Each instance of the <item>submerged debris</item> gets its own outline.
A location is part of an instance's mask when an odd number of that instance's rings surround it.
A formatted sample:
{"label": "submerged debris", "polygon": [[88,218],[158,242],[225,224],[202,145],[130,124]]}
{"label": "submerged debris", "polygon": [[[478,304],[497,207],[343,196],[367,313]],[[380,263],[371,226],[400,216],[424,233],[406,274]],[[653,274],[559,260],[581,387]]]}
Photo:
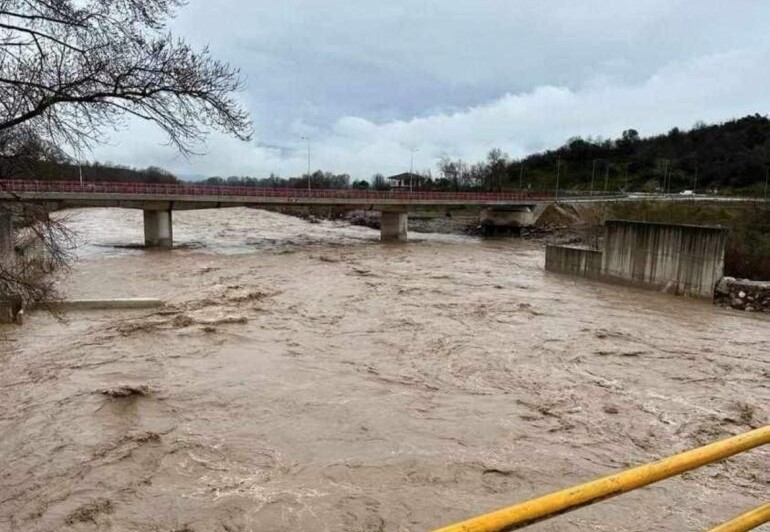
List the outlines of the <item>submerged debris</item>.
{"label": "submerged debris", "polygon": [[134,396],[148,396],[151,392],[150,388],[145,384],[135,385],[126,384],[100,390],[99,393],[115,398]]}
{"label": "submerged debris", "polygon": [[111,513],[115,507],[110,499],[99,498],[82,506],[70,514],[65,520],[66,524],[71,525],[81,522],[87,522],[96,523],[96,515],[103,513]]}

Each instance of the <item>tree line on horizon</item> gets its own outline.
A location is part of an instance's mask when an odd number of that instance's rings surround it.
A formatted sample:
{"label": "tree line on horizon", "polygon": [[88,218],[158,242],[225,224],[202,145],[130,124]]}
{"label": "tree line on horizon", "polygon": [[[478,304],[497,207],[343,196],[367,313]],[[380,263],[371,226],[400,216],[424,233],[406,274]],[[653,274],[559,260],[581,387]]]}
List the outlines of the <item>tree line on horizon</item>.
{"label": "tree line on horizon", "polygon": [[674,127],[667,133],[644,138],[634,129],[625,130],[619,139],[570,138],[562,147],[530,155],[522,159],[512,159],[499,149],[490,150],[486,160],[472,164],[460,160],[442,159],[438,165],[442,176],[437,184],[445,187],[448,180],[456,189],[490,191],[512,189],[548,190],[559,189],[578,191],[608,191],[675,192],[685,190],[728,192],[732,190],[762,194],[770,171],[770,118],[755,114],[720,124],[708,125],[700,122],[687,132]]}
{"label": "tree line on horizon", "polygon": [[[689,130],[672,129],[667,133],[644,138],[634,129],[624,130],[618,139],[572,137],[561,147],[514,160],[498,148],[491,149],[485,160],[473,163],[447,157],[440,158],[437,177],[430,172],[413,173],[410,180],[414,190],[457,191],[552,190],[558,188],[567,191],[608,191],[675,192],[685,190],[729,192],[733,190],[763,195],[770,170],[770,118],[755,114],[718,124],[706,125],[702,121]],[[179,177],[157,166],[141,169],[98,163],[76,164],[62,157],[32,158],[23,165],[0,160],[0,179],[78,180],[82,171],[85,180],[167,183],[180,182]],[[318,170],[308,175],[289,177],[215,176],[196,181],[208,185],[305,188],[341,188],[388,190],[392,184],[380,173],[368,179],[354,179],[347,173],[338,174]]]}

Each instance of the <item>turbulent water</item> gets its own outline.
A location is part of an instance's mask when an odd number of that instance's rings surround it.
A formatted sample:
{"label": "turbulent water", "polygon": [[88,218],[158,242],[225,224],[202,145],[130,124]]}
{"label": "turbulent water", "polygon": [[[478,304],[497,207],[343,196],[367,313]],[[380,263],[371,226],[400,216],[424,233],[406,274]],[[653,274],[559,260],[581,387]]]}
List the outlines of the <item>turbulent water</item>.
{"label": "turbulent water", "polygon": [[[380,245],[377,231],[330,222],[311,223],[273,213],[244,209],[174,213],[176,250],[167,253],[123,247],[142,242],[140,211],[94,209],[69,212],[69,222],[80,235],[79,261],[61,286],[72,297],[161,297],[169,303],[161,311],[71,313],[62,322],[40,312],[28,317],[25,327],[0,330],[0,531],[423,531],[767,423],[770,400],[770,319],[659,294],[592,283],[544,273],[542,247],[529,242],[424,234],[406,245]],[[759,450],[534,526],[532,530],[700,531],[763,502],[770,486],[770,450]]]}

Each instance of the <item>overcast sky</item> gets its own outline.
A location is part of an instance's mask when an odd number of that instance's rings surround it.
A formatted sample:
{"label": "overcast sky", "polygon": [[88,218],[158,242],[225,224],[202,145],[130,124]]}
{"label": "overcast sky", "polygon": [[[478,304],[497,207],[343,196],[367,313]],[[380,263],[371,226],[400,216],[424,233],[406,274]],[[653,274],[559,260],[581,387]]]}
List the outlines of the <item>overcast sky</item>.
{"label": "overcast sky", "polygon": [[202,155],[184,158],[164,144],[164,136],[149,124],[131,121],[125,131],[111,134],[109,144],[93,150],[95,159],[136,166],[158,165],[182,175],[298,175],[306,170],[307,145],[300,138],[309,137],[311,168],[350,173],[355,178],[407,171],[414,147],[416,170],[434,170],[441,155],[476,161],[497,146],[513,157],[558,146],[574,135],[614,137],[632,126],[644,136],[691,126],[697,121],[717,122],[751,113],[767,114],[770,107],[770,2],[731,0],[394,0],[280,0],[190,0],[172,24],[172,31],[197,46],[209,45],[214,55],[241,68],[247,87],[240,96],[252,114],[256,134],[249,144],[212,134]]}

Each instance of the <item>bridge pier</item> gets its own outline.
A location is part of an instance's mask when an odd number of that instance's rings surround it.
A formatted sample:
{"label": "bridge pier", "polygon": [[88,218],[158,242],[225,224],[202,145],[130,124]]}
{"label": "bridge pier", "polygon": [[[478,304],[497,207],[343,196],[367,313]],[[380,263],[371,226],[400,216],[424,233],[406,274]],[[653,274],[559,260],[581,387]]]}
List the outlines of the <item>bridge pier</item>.
{"label": "bridge pier", "polygon": [[404,211],[382,211],[380,220],[381,232],[381,242],[407,242],[408,213]]}
{"label": "bridge pier", "polygon": [[14,250],[13,223],[11,213],[0,210],[0,262],[8,262],[13,258]]}
{"label": "bridge pier", "polygon": [[172,210],[144,210],[144,225],[145,247],[150,248],[164,248],[169,249],[173,247]]}
{"label": "bridge pier", "polygon": [[543,206],[521,205],[519,206],[510,206],[499,208],[486,208],[481,211],[480,222],[485,235],[491,236],[499,234],[512,233],[519,234],[522,228],[534,226],[537,221],[544,210]]}

